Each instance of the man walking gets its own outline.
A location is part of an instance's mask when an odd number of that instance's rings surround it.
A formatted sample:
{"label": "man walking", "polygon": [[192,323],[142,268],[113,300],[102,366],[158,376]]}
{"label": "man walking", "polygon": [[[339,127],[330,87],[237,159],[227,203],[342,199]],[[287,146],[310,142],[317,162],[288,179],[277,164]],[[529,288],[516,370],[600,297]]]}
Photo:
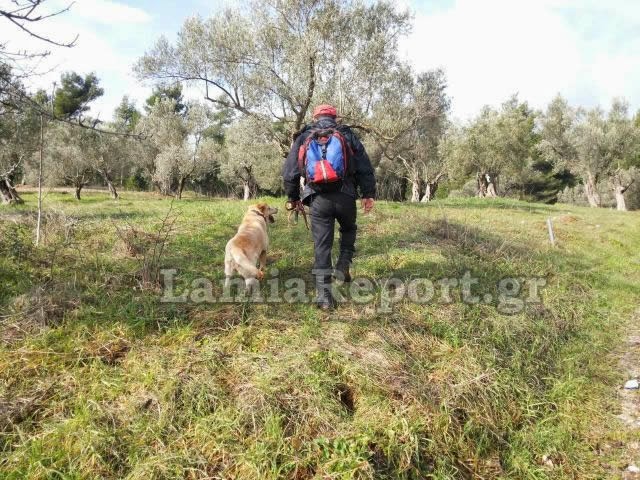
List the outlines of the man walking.
{"label": "man walking", "polygon": [[[304,127],[294,142],[283,168],[283,176],[286,193],[293,208],[301,208],[301,204],[310,206],[311,230],[314,242],[314,267],[312,272],[315,276],[317,295],[316,301],[319,308],[330,311],[337,304],[331,292],[332,273],[337,279],[347,282],[351,281],[349,268],[355,251],[356,227],[356,201],[358,188],[362,199],[362,204],[365,214],[373,208],[376,186],[373,167],[363,145],[350,128],[336,123],[337,109],[330,105],[320,105],[313,111],[313,123]],[[334,272],[331,255],[336,219],[339,225],[340,239],[340,249]],[[305,185],[300,196],[300,177],[305,178]]]}

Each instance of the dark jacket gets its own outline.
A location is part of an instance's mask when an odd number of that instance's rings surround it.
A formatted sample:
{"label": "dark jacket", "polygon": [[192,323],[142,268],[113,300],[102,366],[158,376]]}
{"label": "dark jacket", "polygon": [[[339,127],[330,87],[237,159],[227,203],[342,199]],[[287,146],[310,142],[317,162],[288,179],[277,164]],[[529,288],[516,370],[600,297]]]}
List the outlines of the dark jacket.
{"label": "dark jacket", "polygon": [[[332,117],[322,117],[313,124],[305,126],[294,142],[283,166],[283,175],[285,191],[290,200],[300,200],[300,178],[302,174],[298,162],[298,154],[300,147],[310,134],[313,129],[320,128],[336,128],[344,137],[351,147],[354,155],[349,157],[349,167],[344,179],[339,187],[341,191],[355,198],[357,197],[356,189],[359,188],[361,197],[366,198],[374,198],[376,191],[376,182],[372,165],[364,147],[358,138],[348,126],[338,125]],[[320,186],[306,185],[302,194],[303,202],[316,193],[322,193]]]}

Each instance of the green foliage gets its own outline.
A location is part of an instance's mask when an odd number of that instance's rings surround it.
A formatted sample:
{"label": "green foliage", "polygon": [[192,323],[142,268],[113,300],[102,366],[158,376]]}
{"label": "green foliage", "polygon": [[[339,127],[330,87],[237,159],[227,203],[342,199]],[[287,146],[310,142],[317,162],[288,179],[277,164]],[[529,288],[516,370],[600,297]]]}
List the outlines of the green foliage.
{"label": "green foliage", "polygon": [[104,90],[99,85],[99,81],[95,73],[90,73],[83,77],[74,72],[68,72],[61,75],[61,85],[56,89],[53,101],[54,114],[60,117],[68,118],[80,115],[89,109],[89,103],[104,94]]}
{"label": "green foliage", "polygon": [[153,89],[151,96],[146,99],[144,107],[147,114],[150,114],[153,108],[159,101],[172,100],[173,104],[174,112],[179,115],[184,115],[188,107],[184,102],[182,91],[182,86],[179,82],[169,85],[164,84],[156,85]]}
{"label": "green foliage", "polygon": [[217,107],[211,112],[210,117],[211,124],[203,133],[204,138],[211,139],[219,145],[224,145],[227,130],[233,122],[235,117],[235,113],[232,109],[223,107]]}
{"label": "green foliage", "polygon": [[281,186],[281,171],[283,158],[280,150],[270,137],[270,130],[262,129],[262,123],[251,118],[246,118],[237,122],[226,131],[224,157],[221,166],[221,178],[230,185],[240,190],[244,188],[255,189],[259,187],[276,192]]}
{"label": "green foliage", "polygon": [[541,118],[541,141],[538,146],[541,154],[559,170],[566,169],[582,180],[586,196],[592,206],[600,206],[601,202],[598,186],[602,181],[611,180],[615,189],[620,189],[624,193],[628,185],[624,186],[624,177],[629,177],[628,169],[635,166],[640,155],[640,131],[629,116],[628,105],[625,101],[618,99],[614,100],[608,114],[599,108],[588,110],[570,107],[564,99],[558,96],[551,103]]}
{"label": "green foliage", "polygon": [[219,119],[212,119],[213,113],[209,107],[198,103],[191,103],[181,115],[177,100],[170,98],[158,98],[141,122],[137,131],[146,136],[142,143],[141,163],[147,167],[152,180],[164,195],[176,194],[179,198],[187,181],[216,168],[221,146],[211,134],[210,128],[219,126]]}
{"label": "green foliage", "polygon": [[141,118],[141,114],[135,106],[135,102],[131,101],[128,96],[125,95],[122,99],[120,103],[116,108],[114,112],[114,126],[117,131],[128,133],[134,132]]}
{"label": "green foliage", "polygon": [[616,169],[630,167],[637,155],[640,135],[628,115],[628,104],[616,99],[607,115],[601,108],[589,110],[571,108],[560,96],[552,101],[541,120],[541,140],[539,147],[544,157],[550,161],[558,168],[567,168],[575,174],[585,177],[590,174],[599,179],[611,175]]}
{"label": "green foliage", "polygon": [[[40,116],[31,104],[28,108],[12,104],[9,97],[5,99],[0,87],[0,182],[8,182],[12,184],[21,177],[39,146],[40,128]],[[39,91],[34,97],[35,102],[46,102],[46,97]]]}
{"label": "green foliage", "polygon": [[47,92],[43,89],[39,89],[33,96],[32,98],[39,106],[44,107],[45,107],[51,103],[51,98]]}
{"label": "green foliage", "polygon": [[136,169],[135,172],[124,181],[124,186],[127,190],[140,191],[145,191],[149,189],[149,183],[147,179],[143,173],[141,169]]}
{"label": "green foliage", "polygon": [[484,176],[489,174],[495,182],[500,176],[511,175],[519,175],[532,161],[537,139],[535,128],[535,115],[526,102],[521,102],[514,95],[497,110],[487,106],[483,108],[480,114],[466,125],[450,130],[442,149],[453,177]]}
{"label": "green foliage", "polygon": [[[372,136],[376,141],[375,149],[379,150],[379,160],[376,164],[383,174],[401,178],[413,185],[412,201],[419,201],[424,189],[419,187],[429,182],[439,182],[441,177],[446,173],[443,158],[439,146],[447,126],[447,117],[451,104],[451,100],[446,91],[447,85],[444,70],[433,70],[414,76],[409,69],[402,69],[395,77],[395,81],[383,90],[382,95],[374,105],[373,115],[370,121],[374,126]],[[373,156],[377,155],[378,151],[373,151]]]}
{"label": "green foliage", "polygon": [[505,192],[507,195],[531,202],[540,202],[551,204],[558,202],[558,194],[566,188],[570,188],[575,186],[577,182],[576,177],[567,170],[556,171],[551,163],[544,160],[539,159],[532,162],[529,168],[525,169],[516,177],[512,179],[506,179]]}

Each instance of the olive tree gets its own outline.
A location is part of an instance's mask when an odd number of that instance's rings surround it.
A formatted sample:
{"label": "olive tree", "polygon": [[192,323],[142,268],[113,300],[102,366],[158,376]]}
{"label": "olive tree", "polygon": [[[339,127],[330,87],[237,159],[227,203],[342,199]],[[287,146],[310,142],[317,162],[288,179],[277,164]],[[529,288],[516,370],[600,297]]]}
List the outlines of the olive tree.
{"label": "olive tree", "polygon": [[611,182],[619,211],[626,210],[624,194],[630,185],[631,180],[625,181],[626,169],[632,166],[637,156],[639,141],[638,131],[628,113],[628,105],[623,100],[614,100],[608,115],[600,107],[589,110],[578,108],[573,108],[559,95],[549,105],[541,118],[541,140],[539,147],[542,154],[559,168],[565,168],[581,178],[589,206],[594,207],[601,207],[600,185],[607,180]]}
{"label": "olive tree", "polygon": [[640,132],[629,115],[629,107],[626,101],[618,99],[613,102],[607,117],[607,127],[605,137],[605,141],[607,160],[607,169],[616,202],[617,211],[627,211],[625,194],[635,180],[636,167],[640,165],[638,155],[640,151]]}
{"label": "olive tree", "polygon": [[47,101],[40,92],[33,96],[29,94],[9,66],[0,62],[0,201],[4,204],[11,204],[22,203],[22,199],[14,187],[14,183],[23,173],[34,152],[38,150],[40,142],[41,124],[39,116],[35,108],[28,105],[16,104],[15,99],[16,94],[29,99],[29,102],[37,106]]}
{"label": "olive tree", "polygon": [[195,103],[188,105],[183,115],[176,108],[176,100],[171,98],[159,98],[149,112],[148,116],[141,120],[140,125],[141,131],[148,135],[145,164],[159,190],[166,195],[174,195],[180,200],[187,181],[211,166],[218,155],[219,149],[216,142],[207,136],[207,132],[212,122],[210,109],[203,105]]}
{"label": "olive tree", "polygon": [[497,197],[499,192],[499,180],[502,175],[520,173],[530,162],[536,142],[535,125],[535,115],[526,102],[520,102],[514,95],[497,110],[490,107],[484,107],[479,115],[466,125],[451,131],[442,151],[446,152],[448,168],[455,176],[475,175],[477,196],[482,197]]}
{"label": "olive tree", "polygon": [[[349,0],[254,0],[246,4],[227,9],[206,20],[199,17],[190,18],[184,24],[174,44],[162,36],[152,49],[138,61],[135,70],[141,79],[199,84],[205,88],[207,100],[222,108],[232,109],[260,126],[277,145],[281,156],[286,154],[295,135],[309,119],[312,105],[322,102],[335,102],[347,122],[360,126],[364,124],[383,88],[392,81],[400,63],[397,58],[397,41],[409,28],[409,13],[397,11],[391,2],[379,1],[371,3]],[[247,184],[255,183],[255,178],[246,178]],[[252,177],[253,171],[245,173]]]}
{"label": "olive tree", "polygon": [[116,175],[127,168],[131,161],[130,156],[132,143],[136,141],[126,137],[119,137],[97,133],[98,132],[88,131],[83,133],[86,138],[85,145],[85,153],[94,171],[100,175],[105,183],[109,191],[112,198],[117,200],[119,197],[115,184]]}
{"label": "olive tree", "polygon": [[445,174],[444,163],[438,147],[445,130],[450,103],[450,99],[446,94],[446,82],[443,70],[430,71],[414,77],[409,68],[398,73],[396,82],[385,89],[376,104],[371,121],[379,131],[372,136],[377,142],[383,158],[378,167],[386,175],[390,174],[406,179],[411,185],[411,202],[429,201],[434,197],[440,181]]}
{"label": "olive tree", "polygon": [[22,200],[14,186],[14,182],[19,173],[23,171],[26,163],[38,148],[40,131],[38,117],[33,112],[15,109],[10,106],[6,107],[0,104],[0,199],[3,204],[9,204],[22,203]]}
{"label": "olive tree", "polygon": [[220,147],[215,138],[215,133],[211,130],[214,122],[213,118],[214,114],[208,106],[198,103],[193,103],[188,106],[188,112],[186,118],[187,138],[187,155],[179,157],[181,160],[176,163],[176,169],[178,180],[177,198],[181,199],[182,194],[186,181],[214,168],[214,164],[220,156]]}
{"label": "olive tree", "polygon": [[48,172],[45,178],[48,185],[53,186],[64,184],[71,185],[74,189],[74,196],[77,200],[81,200],[81,191],[93,179],[94,171],[91,155],[86,154],[89,149],[94,149],[93,143],[96,139],[89,135],[90,131],[71,127],[62,123],[53,123],[46,133],[46,163],[48,167]]}
{"label": "olive tree", "polygon": [[115,183],[116,174],[130,163],[134,140],[102,133],[89,129],[79,128],[62,123],[53,123],[48,127],[46,137],[46,163],[48,172],[46,176],[46,183],[51,186],[66,184],[73,187],[75,198],[80,201],[82,189],[90,183],[101,180],[105,183],[113,200],[120,198]]}
{"label": "olive tree", "polygon": [[273,190],[279,188],[280,184],[281,156],[278,145],[271,140],[269,129],[262,129],[260,123],[249,117],[237,122],[227,129],[225,140],[225,159],[222,164],[221,173],[223,179],[231,185],[241,189],[243,199],[248,200],[257,194],[259,186]]}
{"label": "olive tree", "polygon": [[186,155],[184,147],[187,136],[187,130],[184,118],[175,112],[175,99],[160,99],[154,105],[147,116],[140,121],[140,130],[148,137],[148,158],[145,162],[153,182],[163,195],[172,195],[175,190],[175,164],[180,161],[176,156]]}

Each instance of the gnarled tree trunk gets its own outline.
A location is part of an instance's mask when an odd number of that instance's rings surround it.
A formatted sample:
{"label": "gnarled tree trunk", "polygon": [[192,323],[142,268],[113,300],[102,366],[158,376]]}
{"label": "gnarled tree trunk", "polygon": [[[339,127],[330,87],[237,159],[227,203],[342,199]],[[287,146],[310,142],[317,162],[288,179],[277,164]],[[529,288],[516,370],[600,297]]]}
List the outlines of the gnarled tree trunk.
{"label": "gnarled tree trunk", "polygon": [[476,177],[477,185],[477,196],[481,198],[493,198],[497,197],[497,175],[489,173],[483,172],[479,172]]}
{"label": "gnarled tree trunk", "polygon": [[239,173],[238,176],[242,180],[243,184],[243,200],[248,200],[255,197],[257,194],[257,183],[253,175],[251,166],[243,166],[244,173]]}
{"label": "gnarled tree trunk", "polygon": [[119,196],[119,195],[112,180],[111,176],[107,170],[98,169],[97,171],[102,175],[106,183],[112,199],[117,200],[118,200]]}
{"label": "gnarled tree trunk", "polygon": [[[397,155],[394,159],[403,163],[405,176],[404,174],[403,178],[406,189],[407,183],[411,185],[411,195],[409,201],[413,203],[420,202],[421,196],[422,185],[421,172],[417,165],[400,155]],[[403,194],[402,201],[406,198]]]}
{"label": "gnarled tree trunk", "polygon": [[110,179],[107,179],[106,182],[112,199],[117,200],[119,199],[119,195],[113,183]]}
{"label": "gnarled tree trunk", "polygon": [[187,178],[185,177],[180,177],[178,184],[176,195],[177,200],[181,200],[184,188]]}
{"label": "gnarled tree trunk", "polygon": [[413,171],[410,176],[411,188],[412,188],[410,201],[413,203],[420,202],[421,184],[421,179],[418,171]]}
{"label": "gnarled tree trunk", "polygon": [[623,186],[615,186],[614,189],[614,193],[616,201],[616,207],[618,211],[627,211],[626,201],[624,196],[624,192],[625,190],[621,187]]}
{"label": "gnarled tree trunk", "polygon": [[412,192],[410,201],[413,203],[421,201],[420,200],[420,182],[415,180],[411,180],[412,188]]}
{"label": "gnarled tree trunk", "polygon": [[620,173],[616,172],[612,179],[614,195],[616,200],[616,207],[618,211],[627,211],[626,201],[624,195],[630,186],[634,183],[633,179],[626,185],[624,185],[620,177]]}
{"label": "gnarled tree trunk", "polygon": [[248,181],[244,181],[243,188],[243,200],[248,200],[252,197],[251,190],[251,186],[249,182]]}
{"label": "gnarled tree trunk", "polygon": [[90,173],[90,170],[86,170],[84,171],[77,171],[64,177],[66,183],[70,183],[74,188],[74,198],[77,200],[81,200],[81,189],[89,183],[86,177],[86,175]]}
{"label": "gnarled tree trunk", "polygon": [[162,181],[153,181],[154,185],[158,188],[159,192],[164,196],[173,196],[175,195],[175,191],[173,189],[172,181],[160,180]]}
{"label": "gnarled tree trunk", "polygon": [[477,173],[476,178],[476,182],[477,188],[476,186],[477,196],[483,199],[486,195],[486,181],[483,174],[481,173]]}
{"label": "gnarled tree trunk", "polygon": [[425,180],[425,192],[421,200],[421,202],[425,203],[430,201],[435,197],[440,181],[444,175],[443,173],[439,173],[433,180]]}
{"label": "gnarled tree trunk", "polygon": [[16,204],[23,203],[23,201],[7,177],[3,176],[4,177],[0,177],[0,198],[3,204]]}
{"label": "gnarled tree trunk", "polygon": [[485,196],[489,197],[494,198],[498,196],[497,193],[497,178],[495,175],[491,174],[486,174],[487,182],[487,195]]}
{"label": "gnarled tree trunk", "polygon": [[597,190],[598,177],[590,172],[587,172],[586,177],[584,182],[585,188],[585,194],[589,203],[590,207],[596,208],[601,206],[601,199],[600,195]]}

